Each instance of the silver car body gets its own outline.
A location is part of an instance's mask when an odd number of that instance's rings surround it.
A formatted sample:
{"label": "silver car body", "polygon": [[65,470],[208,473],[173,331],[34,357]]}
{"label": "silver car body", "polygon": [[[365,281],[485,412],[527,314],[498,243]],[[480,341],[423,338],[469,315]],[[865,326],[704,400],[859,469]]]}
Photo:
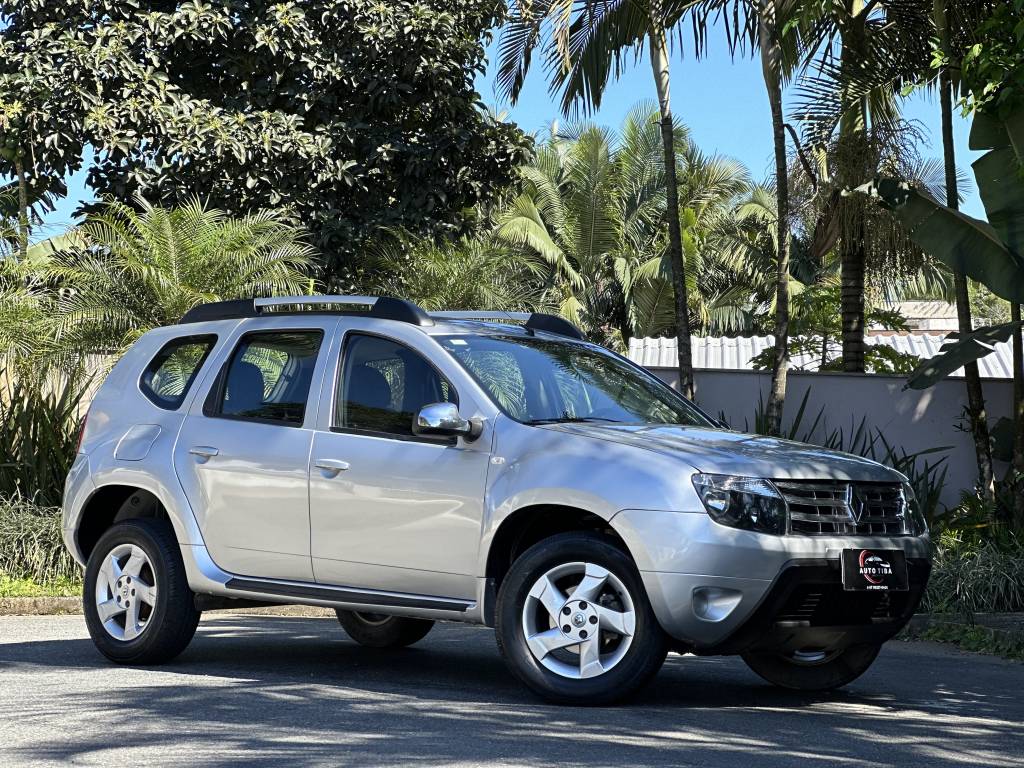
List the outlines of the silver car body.
{"label": "silver car body", "polygon": [[[113,367],[92,403],[82,444],[66,483],[63,524],[66,545],[79,562],[85,562],[79,536],[91,502],[103,488],[128,487],[150,491],[164,507],[177,535],[192,590],[201,595],[326,606],[490,624],[494,598],[488,567],[492,544],[503,525],[524,509],[579,510],[601,518],[625,543],[638,568],[659,623],[672,637],[698,650],[712,651],[748,621],[784,568],[797,562],[836,564],[843,548],[901,548],[909,560],[929,558],[928,536],[768,535],[719,525],[706,512],[690,478],[697,472],[791,480],[823,480],[901,483],[906,478],[874,461],[800,444],[706,427],[575,424],[527,425],[506,416],[438,340],[447,335],[524,333],[520,327],[438,317],[430,327],[365,316],[306,313],[192,323],[156,329],[144,335]],[[331,431],[331,417],[344,338],[355,331],[400,341],[428,359],[457,389],[461,416],[483,425],[479,439],[442,444]],[[244,332],[286,329],[318,329],[324,333],[301,429],[205,416],[203,405],[219,372]],[[218,340],[178,410],[158,409],[139,389],[140,372],[170,339],[212,333]]]}

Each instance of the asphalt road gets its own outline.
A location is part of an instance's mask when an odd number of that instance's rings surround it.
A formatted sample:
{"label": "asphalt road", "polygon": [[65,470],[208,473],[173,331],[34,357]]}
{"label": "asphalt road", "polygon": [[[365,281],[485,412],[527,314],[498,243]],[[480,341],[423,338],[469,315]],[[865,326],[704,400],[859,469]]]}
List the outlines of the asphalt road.
{"label": "asphalt road", "polygon": [[0,617],[0,766],[45,765],[408,765],[739,766],[747,768],[800,765],[857,766],[1024,766],[1024,665],[923,643],[890,642],[867,675],[843,691],[815,697],[788,693],[765,685],[737,659],[671,656],[654,684],[630,704],[612,708],[560,708],[539,703],[506,673],[489,630],[441,624],[417,647],[401,652],[372,652],[347,640],[334,620],[224,615],[204,618],[193,644],[174,664],[139,670],[110,665],[94,650],[81,617]]}

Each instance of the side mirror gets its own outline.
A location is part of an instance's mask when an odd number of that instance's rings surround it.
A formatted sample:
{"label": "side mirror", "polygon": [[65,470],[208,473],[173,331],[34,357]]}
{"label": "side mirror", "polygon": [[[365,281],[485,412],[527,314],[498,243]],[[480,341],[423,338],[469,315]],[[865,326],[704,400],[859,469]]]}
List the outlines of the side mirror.
{"label": "side mirror", "polygon": [[443,402],[430,404],[423,406],[416,415],[413,426],[413,432],[418,435],[435,436],[460,436],[468,440],[475,440],[482,433],[482,424],[477,420],[467,420],[462,418],[456,405],[452,403]]}

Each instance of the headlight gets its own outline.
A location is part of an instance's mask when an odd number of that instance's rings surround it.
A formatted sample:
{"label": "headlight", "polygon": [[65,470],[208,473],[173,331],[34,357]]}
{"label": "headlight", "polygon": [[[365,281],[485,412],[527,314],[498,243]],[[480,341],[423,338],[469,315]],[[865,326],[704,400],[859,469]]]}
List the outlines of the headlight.
{"label": "headlight", "polygon": [[695,474],[692,479],[695,489],[709,515],[718,523],[735,528],[773,534],[783,534],[786,529],[786,504],[772,483],[764,479],[705,474]]}
{"label": "headlight", "polygon": [[907,505],[910,518],[910,528],[912,533],[916,536],[921,536],[928,533],[928,524],[922,512],[912,485],[909,483],[903,483],[903,490]]}

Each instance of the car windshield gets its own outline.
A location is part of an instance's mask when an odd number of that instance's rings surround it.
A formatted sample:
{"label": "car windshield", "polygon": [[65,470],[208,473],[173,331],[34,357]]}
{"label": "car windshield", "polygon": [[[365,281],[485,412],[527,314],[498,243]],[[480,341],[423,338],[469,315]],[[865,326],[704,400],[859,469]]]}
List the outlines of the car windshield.
{"label": "car windshield", "polygon": [[660,380],[613,355],[592,345],[534,337],[495,336],[456,336],[439,338],[440,343],[481,385],[504,413],[519,421],[532,424],[580,422],[638,424],[673,424],[711,426],[710,422],[692,405]]}

